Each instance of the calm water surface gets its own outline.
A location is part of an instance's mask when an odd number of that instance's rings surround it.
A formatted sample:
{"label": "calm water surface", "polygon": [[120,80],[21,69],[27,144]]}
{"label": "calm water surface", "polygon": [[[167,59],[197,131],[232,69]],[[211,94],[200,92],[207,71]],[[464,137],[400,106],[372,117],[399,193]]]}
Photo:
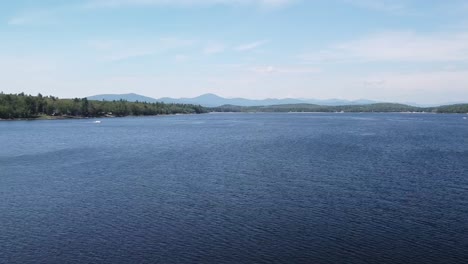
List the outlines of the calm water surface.
{"label": "calm water surface", "polygon": [[460,115],[403,114],[207,114],[203,115],[102,119],[102,124],[94,124],[92,120],[30,121],[0,122],[0,263],[351,263],[468,263],[468,122]]}

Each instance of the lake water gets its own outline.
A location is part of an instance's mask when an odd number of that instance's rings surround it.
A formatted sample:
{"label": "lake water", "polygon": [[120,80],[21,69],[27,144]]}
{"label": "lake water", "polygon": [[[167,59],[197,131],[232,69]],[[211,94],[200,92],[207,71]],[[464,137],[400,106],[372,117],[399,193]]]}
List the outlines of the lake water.
{"label": "lake water", "polygon": [[468,263],[468,121],[462,115],[402,114],[285,114],[218,114],[102,119],[100,124],[93,123],[94,119],[73,120],[0,122],[0,263],[340,263]]}

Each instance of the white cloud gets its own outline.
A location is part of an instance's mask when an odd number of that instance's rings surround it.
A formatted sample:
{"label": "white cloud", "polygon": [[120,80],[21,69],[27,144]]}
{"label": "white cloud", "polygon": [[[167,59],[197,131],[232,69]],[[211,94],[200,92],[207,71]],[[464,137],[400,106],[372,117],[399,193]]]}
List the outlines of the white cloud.
{"label": "white cloud", "polygon": [[31,10],[22,12],[11,17],[7,20],[7,24],[11,26],[15,26],[36,25],[43,25],[52,24],[57,22],[57,10],[47,10]]}
{"label": "white cloud", "polygon": [[[363,78],[359,81],[355,82],[353,89],[356,93],[359,86],[363,87],[361,92],[364,96],[386,101],[390,101],[428,103],[434,104],[468,100],[468,71],[464,70],[458,71],[432,71],[424,72],[402,73],[391,72],[375,74]],[[348,80],[350,87],[352,82]]]}
{"label": "white cloud", "polygon": [[92,48],[97,50],[104,51],[109,50],[116,46],[116,45],[115,41],[107,40],[91,40],[87,42],[87,45]]}
{"label": "white cloud", "polygon": [[178,62],[184,62],[190,59],[189,58],[187,55],[181,54],[177,54],[175,57],[175,61]]}
{"label": "white cloud", "polygon": [[402,91],[415,91],[422,90],[428,93],[435,92],[444,92],[463,91],[468,94],[468,71],[464,70],[459,71],[434,71],[410,73],[387,73],[379,74],[379,77],[375,80],[380,80],[380,85],[384,86],[393,91],[399,90]]}
{"label": "white cloud", "polygon": [[320,69],[312,67],[296,67],[292,66],[284,67],[279,67],[270,65],[268,66],[259,66],[250,68],[249,70],[255,73],[266,74],[278,73],[287,74],[298,74],[315,73],[319,73]]}
{"label": "white cloud", "polygon": [[[276,6],[282,6],[290,4],[296,1],[292,0],[259,0],[261,1],[257,1],[261,4],[265,6],[275,7]],[[252,2],[254,2],[253,0]]]}
{"label": "white cloud", "polygon": [[365,79],[363,82],[364,85],[367,86],[380,86],[385,84],[386,82],[385,80],[380,78],[375,78],[375,77],[373,78]]}
{"label": "white cloud", "polygon": [[463,32],[450,34],[446,33],[422,34],[418,34],[411,32],[391,32],[374,35],[334,45],[327,49],[316,52],[301,55],[301,58],[310,62],[319,62],[330,61],[334,62],[347,61],[354,62],[358,61],[383,62],[437,62],[460,61],[468,61],[468,33]]}
{"label": "white cloud", "polygon": [[225,46],[221,44],[216,43],[214,44],[210,44],[204,48],[203,53],[208,54],[214,54],[221,53],[225,51]]}
{"label": "white cloud", "polygon": [[[466,6],[467,6],[466,0],[436,1],[431,1],[429,4],[419,0],[339,0],[346,4],[359,8],[377,12],[400,16],[414,16],[422,18],[434,17],[436,15],[446,17],[454,17],[462,15],[467,10]],[[424,5],[423,9],[420,5]]]}
{"label": "white cloud", "polygon": [[16,54],[0,54],[0,82],[2,86],[1,90],[6,93],[18,93],[23,92],[34,95],[40,93],[47,95],[62,96],[68,92],[68,86],[69,82],[63,80],[67,77],[67,70],[70,66],[69,62],[65,61],[59,56],[26,54],[22,55]]}
{"label": "white cloud", "polygon": [[111,40],[92,40],[87,43],[89,47],[90,47],[97,52],[97,59],[103,61],[120,61],[128,59],[147,56],[155,54],[157,50],[157,46],[153,44],[149,45],[149,42],[139,41],[132,41],[131,43],[127,41]]}
{"label": "white cloud", "polygon": [[358,7],[375,10],[380,11],[395,13],[401,13],[408,7],[404,4],[408,2],[409,1],[388,0],[343,0],[344,2]]}
{"label": "white cloud", "polygon": [[8,25],[23,25],[27,23],[30,19],[29,19],[25,17],[17,16],[19,17],[14,17],[9,19],[7,22]]}
{"label": "white cloud", "polygon": [[150,56],[155,54],[155,51],[154,51],[150,49],[140,49],[142,50],[136,49],[131,49],[127,50],[121,50],[110,55],[106,57],[106,60],[111,61],[119,61],[141,57]]}
{"label": "white cloud", "polygon": [[131,40],[92,40],[87,42],[87,45],[98,53],[98,57],[103,61],[120,61],[135,58],[155,55],[184,48],[194,45],[197,42],[194,40],[169,37],[171,38],[155,38],[143,39],[131,38]]}
{"label": "white cloud", "polygon": [[47,72],[52,72],[56,70],[60,69],[59,64],[60,63],[58,59],[48,56],[14,55],[0,55],[0,70],[2,73],[9,72],[16,72],[24,74],[39,74]]}
{"label": "white cloud", "polygon": [[248,51],[253,50],[264,45],[269,42],[266,40],[259,40],[261,41],[257,41],[240,45],[235,48],[235,50],[240,51]]}
{"label": "white cloud", "polygon": [[256,5],[264,7],[278,7],[286,5],[291,3],[296,0],[91,0],[84,6],[91,8],[114,8],[134,6],[166,6],[181,7],[200,6],[223,5]]}

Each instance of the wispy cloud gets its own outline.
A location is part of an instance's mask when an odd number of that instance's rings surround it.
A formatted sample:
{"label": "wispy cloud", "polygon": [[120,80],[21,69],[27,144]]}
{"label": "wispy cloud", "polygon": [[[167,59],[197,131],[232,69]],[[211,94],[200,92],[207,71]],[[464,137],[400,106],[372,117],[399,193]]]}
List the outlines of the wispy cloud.
{"label": "wispy cloud", "polygon": [[199,6],[222,5],[254,5],[266,7],[278,7],[286,5],[291,3],[296,0],[91,0],[86,3],[85,6],[91,8],[114,8],[136,6],[161,6],[182,7]]}
{"label": "wispy cloud", "polygon": [[140,39],[124,40],[92,40],[87,43],[88,47],[92,48],[98,53],[100,58],[104,61],[120,61],[135,58],[151,56],[157,54],[172,51],[177,52],[179,49],[189,47],[195,44],[196,40],[169,37],[169,38]]}
{"label": "wispy cloud", "polygon": [[10,18],[7,22],[8,25],[22,25],[28,22],[29,20],[29,19],[24,17],[18,16],[19,17],[14,17]]}
{"label": "wispy cloud", "polygon": [[261,41],[257,41],[240,45],[236,47],[235,46],[235,50],[240,51],[248,51],[256,49],[268,43],[268,41],[266,40],[259,40]]}
{"label": "wispy cloud", "polygon": [[374,10],[379,11],[395,13],[400,13],[406,10],[408,6],[404,3],[409,1],[391,0],[343,0],[345,3],[356,6],[362,8]]}
{"label": "wispy cloud", "polygon": [[56,17],[57,10],[49,9],[51,10],[45,9],[34,10],[24,11],[15,15],[11,17],[7,20],[7,24],[11,26],[16,26],[37,25],[43,25],[52,24],[57,22]]}
{"label": "wispy cloud", "polygon": [[[383,13],[400,16],[412,16],[425,17],[437,14],[447,16],[451,15],[452,16],[458,13],[466,11],[466,0],[438,1],[422,2],[418,0],[339,0],[344,4],[369,11]],[[422,4],[425,8],[420,8]]]}
{"label": "wispy cloud", "polygon": [[466,87],[468,80],[468,73],[465,69],[461,71],[433,71],[406,73],[386,72],[370,75],[362,79],[360,83],[364,85],[367,94],[374,94],[373,97],[378,98],[394,98],[395,101],[401,101],[406,100],[408,101],[415,100],[426,103],[437,103],[453,101],[459,100],[463,100],[468,94]]}
{"label": "wispy cloud", "polygon": [[122,50],[109,55],[110,56],[106,56],[106,60],[115,62],[117,61],[121,61],[125,60],[138,58],[145,57],[152,55],[156,53],[154,50],[148,49],[140,49],[136,48],[134,49]]}
{"label": "wispy cloud", "polygon": [[189,56],[188,56],[184,54],[177,54],[175,57],[175,61],[178,62],[185,62],[189,60]]}
{"label": "wispy cloud", "polygon": [[301,58],[310,62],[335,62],[346,61],[350,62],[363,61],[416,62],[434,62],[457,61],[468,61],[468,32],[462,32],[449,34],[445,33],[423,34],[418,34],[411,32],[387,32],[358,39],[334,45],[327,49],[302,55]]}
{"label": "wispy cloud", "polygon": [[52,72],[60,69],[60,65],[61,61],[56,58],[49,56],[37,56],[28,54],[28,55],[17,56],[0,54],[0,72],[4,73],[12,72],[28,74],[42,74],[46,72]]}
{"label": "wispy cloud", "polygon": [[290,66],[280,67],[269,65],[267,66],[259,66],[253,67],[249,69],[251,72],[263,74],[283,73],[284,74],[297,74],[314,73],[318,73],[321,71],[319,68],[309,67],[304,67]]}
{"label": "wispy cloud", "polygon": [[208,45],[204,48],[203,53],[208,54],[216,54],[221,53],[225,51],[225,46],[222,44],[217,43],[213,43]]}

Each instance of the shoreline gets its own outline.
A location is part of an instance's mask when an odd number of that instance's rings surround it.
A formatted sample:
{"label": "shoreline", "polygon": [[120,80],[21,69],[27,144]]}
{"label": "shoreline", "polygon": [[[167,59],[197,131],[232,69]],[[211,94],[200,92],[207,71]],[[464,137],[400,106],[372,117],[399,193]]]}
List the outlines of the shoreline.
{"label": "shoreline", "polygon": [[[94,117],[74,116],[42,116],[34,118],[22,118],[4,119],[0,118],[0,122],[5,121],[37,121],[58,120],[71,120],[78,119],[76,120],[87,119],[103,119],[116,118],[137,117],[149,117],[166,116],[187,115],[197,115],[199,114],[191,113],[178,113],[174,114],[169,114],[147,115],[138,115],[116,116],[98,116]],[[199,113],[202,114],[206,114],[204,113]]]}
{"label": "shoreline", "polygon": [[[148,115],[138,115],[116,116],[100,116],[94,117],[72,116],[41,116],[34,118],[22,118],[4,119],[0,118],[0,122],[5,121],[35,121],[54,120],[93,119],[107,119],[111,118],[144,117],[171,116],[184,115],[198,115],[200,114],[188,113],[179,113],[175,114],[170,114]],[[202,114],[341,114],[404,114],[414,114],[418,115],[425,114],[439,114],[462,115],[468,115],[468,113],[449,113],[427,112],[223,112],[215,112],[199,113]]]}

